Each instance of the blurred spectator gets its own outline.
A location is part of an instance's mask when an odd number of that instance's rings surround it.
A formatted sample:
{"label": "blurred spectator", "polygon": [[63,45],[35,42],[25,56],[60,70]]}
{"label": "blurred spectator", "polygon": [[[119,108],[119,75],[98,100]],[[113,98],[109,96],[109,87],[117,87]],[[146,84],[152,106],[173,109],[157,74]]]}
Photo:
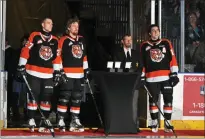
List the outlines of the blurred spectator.
{"label": "blurred spectator", "polygon": [[202,16],[201,18],[202,13],[201,15],[201,10],[199,9],[197,9],[192,12],[195,13],[197,17],[197,20],[199,21],[197,21],[199,25],[203,26],[204,24]]}
{"label": "blurred spectator", "polygon": [[186,37],[187,37],[188,44],[193,44],[197,42],[203,41],[204,39],[204,30],[202,26],[203,25],[200,25],[198,17],[197,19],[197,14],[195,12],[191,12],[193,13],[189,14],[188,19],[188,24]]}
{"label": "blurred spectator", "polygon": [[[12,95],[12,104],[13,116],[12,120],[19,120],[20,116],[19,107],[22,107],[23,104],[24,112],[24,117],[26,121],[26,99],[27,101],[26,89],[27,89],[25,84],[23,80],[16,77],[16,71],[14,74],[13,83],[13,87],[12,85],[13,90],[11,91],[13,92]],[[13,63],[14,65],[14,69],[16,70],[17,68],[20,55],[21,50],[25,45],[28,40],[29,35],[27,34],[25,34],[21,39],[21,44],[20,48],[15,51]]]}
{"label": "blurred spectator", "polygon": [[9,44],[9,42],[7,38],[6,37],[5,48],[5,63],[4,68],[6,72],[7,70],[8,75],[7,86],[7,99],[8,97],[7,102],[8,104],[7,109],[8,117],[9,117],[12,111],[11,112],[12,108],[12,85],[13,77],[15,72],[14,61],[14,57],[15,51]]}
{"label": "blurred spectator", "polygon": [[203,50],[205,46],[204,45],[204,29],[200,23],[195,12],[193,12],[189,14],[188,19],[188,23],[186,33],[186,63],[191,64],[196,64],[195,71],[196,72],[201,72],[201,71],[203,68],[203,64],[205,64],[205,59],[204,61],[202,60],[205,56],[205,51]]}
{"label": "blurred spectator", "polygon": [[203,42],[198,43],[195,47],[195,48],[192,49],[190,53],[192,57],[193,63],[196,64],[194,71],[194,72],[205,73],[205,43]]}

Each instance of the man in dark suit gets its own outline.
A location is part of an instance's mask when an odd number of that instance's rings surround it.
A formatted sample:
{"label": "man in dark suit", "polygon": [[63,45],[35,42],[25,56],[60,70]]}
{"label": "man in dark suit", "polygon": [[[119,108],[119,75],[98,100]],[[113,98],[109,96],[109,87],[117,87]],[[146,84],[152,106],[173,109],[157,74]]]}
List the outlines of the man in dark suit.
{"label": "man in dark suit", "polygon": [[[122,38],[121,42],[122,44],[122,46],[118,48],[116,48],[114,55],[114,59],[115,63],[117,61],[121,62],[121,68],[122,68],[124,72],[131,71],[137,72],[141,72],[142,68],[140,62],[141,64],[140,59],[140,53],[137,51],[131,48],[132,44],[132,39],[131,35],[127,34]],[[126,61],[127,62],[131,62],[131,68],[129,70],[125,68]]]}
{"label": "man in dark suit", "polygon": [[[116,49],[114,56],[114,61],[117,62],[115,61],[121,62],[121,68],[122,68],[124,72],[140,72],[141,74],[142,70],[141,59],[140,54],[139,52],[131,48],[132,44],[132,36],[128,34],[127,34],[122,38],[121,43],[122,41],[122,47]],[[138,111],[138,102],[139,90],[138,90],[140,86],[140,82],[138,83],[139,85],[137,86],[136,87],[133,96],[133,118],[138,128],[138,132],[140,132],[139,128]],[[125,69],[126,62],[131,62],[131,66],[130,69],[126,68]]]}

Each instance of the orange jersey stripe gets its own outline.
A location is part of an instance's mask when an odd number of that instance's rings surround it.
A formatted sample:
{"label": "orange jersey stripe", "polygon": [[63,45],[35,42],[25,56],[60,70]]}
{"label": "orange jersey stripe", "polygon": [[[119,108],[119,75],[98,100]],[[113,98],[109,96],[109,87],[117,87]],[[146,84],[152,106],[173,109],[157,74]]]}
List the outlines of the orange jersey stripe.
{"label": "orange jersey stripe", "polygon": [[29,47],[31,45],[29,43],[33,43],[33,40],[35,36],[40,35],[40,32],[33,32],[33,34],[32,32],[28,40],[29,44],[28,42],[25,46],[25,47]]}
{"label": "orange jersey stripe", "polygon": [[80,107],[71,107],[72,110],[80,110]]}
{"label": "orange jersey stripe", "polygon": [[52,35],[52,39],[56,39],[58,42],[59,39],[55,36]]}
{"label": "orange jersey stripe", "polygon": [[63,44],[65,40],[66,38],[67,40],[67,36],[63,36],[63,38],[62,36],[58,42],[58,45],[57,56],[55,60],[54,59],[53,64],[61,64],[62,63],[62,59],[61,56]]}
{"label": "orange jersey stripe", "polygon": [[170,67],[174,66],[178,66],[177,61],[175,56],[173,47],[171,42],[167,39],[162,39],[163,41],[167,41],[169,45],[172,57],[172,59],[170,63]]}
{"label": "orange jersey stripe", "polygon": [[62,63],[62,60],[60,56],[58,56],[55,58],[56,59],[51,62],[54,64],[58,64]]}
{"label": "orange jersey stripe", "polygon": [[26,69],[29,70],[38,72],[52,74],[53,73],[53,69],[52,68],[48,68],[40,67],[32,65],[26,64]]}
{"label": "orange jersey stripe", "polygon": [[61,37],[58,43],[58,48],[61,49],[62,49],[64,41],[65,41],[66,38],[67,40],[67,36],[62,36],[64,37]]}
{"label": "orange jersey stripe", "polygon": [[27,106],[37,107],[37,104],[32,103],[28,103]]}
{"label": "orange jersey stripe", "polygon": [[158,109],[156,106],[150,106],[150,110],[153,110]]}
{"label": "orange jersey stripe", "polygon": [[27,47],[23,47],[21,51],[20,57],[27,59],[29,58],[29,53],[30,49]]}
{"label": "orange jersey stripe", "polygon": [[64,68],[65,73],[84,73],[84,69],[81,67],[78,67],[74,68]]}
{"label": "orange jersey stripe", "polygon": [[164,110],[172,110],[172,107],[164,107]]}
{"label": "orange jersey stripe", "polygon": [[146,74],[147,79],[148,78],[153,77],[165,76],[169,76],[170,72],[170,70],[157,70],[159,71],[155,71],[147,73]]}
{"label": "orange jersey stripe", "polygon": [[67,106],[63,106],[59,105],[57,107],[61,109],[63,109],[67,110]]}
{"label": "orange jersey stripe", "polygon": [[48,108],[52,107],[50,106],[52,105],[48,104],[41,103],[40,106]]}
{"label": "orange jersey stripe", "polygon": [[25,46],[25,47],[22,48],[21,52],[20,57],[27,59],[29,58],[29,54],[30,48],[33,44],[33,40],[36,35],[40,35],[40,33],[38,32],[35,32],[31,33],[31,34],[28,40],[28,41]]}

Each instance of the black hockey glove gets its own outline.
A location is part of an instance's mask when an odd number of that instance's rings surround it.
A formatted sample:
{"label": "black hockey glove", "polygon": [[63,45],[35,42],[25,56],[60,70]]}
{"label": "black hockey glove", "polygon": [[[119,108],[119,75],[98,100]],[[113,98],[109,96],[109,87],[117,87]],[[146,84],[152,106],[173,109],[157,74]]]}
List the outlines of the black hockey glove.
{"label": "black hockey glove", "polygon": [[91,76],[90,71],[89,69],[85,69],[84,72],[84,79],[87,83],[87,80],[91,80]]}
{"label": "black hockey glove", "polygon": [[144,88],[144,85],[146,85],[146,80],[144,76],[142,78],[141,76],[140,84],[140,88]]}
{"label": "black hockey glove", "polygon": [[58,86],[60,84],[61,78],[61,72],[57,70],[55,70],[53,74],[53,78],[54,86]]}
{"label": "black hockey glove", "polygon": [[61,83],[67,83],[68,81],[68,79],[63,69],[60,70],[61,74]]}
{"label": "black hockey glove", "polygon": [[16,77],[22,79],[22,77],[27,75],[25,67],[25,65],[18,65],[17,70]]}
{"label": "black hockey glove", "polygon": [[179,79],[176,72],[172,73],[168,76],[170,77],[169,80],[170,85],[173,87],[177,85],[179,81]]}

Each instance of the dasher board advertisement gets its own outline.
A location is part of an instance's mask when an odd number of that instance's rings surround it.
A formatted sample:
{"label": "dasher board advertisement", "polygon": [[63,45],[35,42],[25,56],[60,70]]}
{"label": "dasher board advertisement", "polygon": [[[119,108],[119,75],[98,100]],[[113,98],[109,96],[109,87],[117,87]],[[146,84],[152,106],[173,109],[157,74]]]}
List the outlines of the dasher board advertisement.
{"label": "dasher board advertisement", "polygon": [[204,116],[205,102],[205,76],[189,75],[184,75],[184,91],[183,97],[184,95],[183,112],[183,116]]}

